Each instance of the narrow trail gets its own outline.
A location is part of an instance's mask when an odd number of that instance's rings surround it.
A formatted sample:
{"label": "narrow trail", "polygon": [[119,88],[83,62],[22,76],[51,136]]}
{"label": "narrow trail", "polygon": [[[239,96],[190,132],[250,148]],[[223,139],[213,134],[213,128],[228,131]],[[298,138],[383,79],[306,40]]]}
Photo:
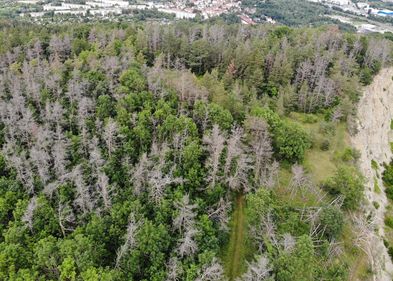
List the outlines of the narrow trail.
{"label": "narrow trail", "polygon": [[[352,145],[362,153],[359,162],[359,167],[366,180],[365,192],[367,204],[365,205],[366,217],[370,214],[374,217],[376,231],[370,230],[368,242],[368,248],[370,252],[369,258],[374,270],[373,281],[391,281],[393,274],[393,265],[383,241],[384,233],[384,215],[388,203],[381,178],[383,167],[379,167],[378,171],[373,169],[371,163],[373,160],[380,164],[389,162],[393,155],[390,146],[390,125],[393,118],[393,68],[388,68],[382,70],[374,79],[373,83],[364,89],[363,95],[359,102],[357,115],[358,129],[357,134],[351,137]],[[381,192],[376,191],[374,185],[376,181],[381,188]],[[373,206],[373,202],[377,202],[381,206],[377,209]]]}
{"label": "narrow trail", "polygon": [[230,281],[232,281],[236,278],[240,276],[244,259],[245,249],[245,223],[244,206],[245,208],[244,195],[239,193],[236,198],[235,205],[235,209],[233,217],[232,228],[230,238],[228,251],[227,256],[228,263],[227,264],[227,274]]}

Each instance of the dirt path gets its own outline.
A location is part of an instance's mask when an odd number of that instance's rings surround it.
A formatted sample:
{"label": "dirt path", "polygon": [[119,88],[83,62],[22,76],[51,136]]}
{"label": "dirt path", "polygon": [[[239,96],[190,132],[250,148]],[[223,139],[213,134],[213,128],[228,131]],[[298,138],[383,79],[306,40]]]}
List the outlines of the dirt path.
{"label": "dirt path", "polygon": [[241,273],[244,259],[245,247],[245,230],[244,203],[245,205],[243,193],[236,196],[236,202],[231,233],[230,238],[229,247],[227,255],[228,263],[227,274],[230,281],[235,280]]}
{"label": "dirt path", "polygon": [[[365,88],[363,95],[358,106],[358,133],[351,138],[353,146],[361,152],[359,167],[366,179],[366,186],[365,193],[367,201],[366,212],[374,216],[376,227],[376,231],[370,232],[369,247],[372,257],[370,257],[374,270],[373,280],[378,281],[391,281],[393,274],[393,265],[386,248],[383,243],[384,231],[384,214],[388,202],[382,187],[382,181],[380,176],[382,172],[382,166],[377,170],[372,168],[371,161],[373,160],[380,164],[385,162],[388,163],[392,156],[390,145],[390,124],[393,117],[393,68],[388,68],[381,71],[375,78],[372,84]],[[374,187],[375,180],[381,188],[381,192],[377,192]],[[381,206],[377,209],[373,206],[373,202],[377,202]]]}

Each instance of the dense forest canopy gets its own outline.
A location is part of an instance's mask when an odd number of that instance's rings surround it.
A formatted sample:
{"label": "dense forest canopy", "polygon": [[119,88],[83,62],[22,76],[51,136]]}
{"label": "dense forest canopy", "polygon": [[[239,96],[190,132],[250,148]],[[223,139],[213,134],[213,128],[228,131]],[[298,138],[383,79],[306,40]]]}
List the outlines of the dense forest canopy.
{"label": "dense forest canopy", "polygon": [[[356,169],[357,151],[336,146],[330,141],[340,128],[356,129],[352,121],[361,86],[371,83],[373,76],[391,60],[391,41],[375,36],[367,37],[341,32],[335,27],[293,29],[285,27],[179,23],[170,25],[146,24],[43,26],[9,25],[3,22],[0,34],[0,280],[227,280],[346,280],[351,273],[357,257],[364,254],[355,237],[360,233],[361,219],[354,223],[350,216],[357,212],[363,197],[363,179]],[[307,153],[310,149],[317,153],[335,153],[332,162],[338,166],[328,178],[317,180],[307,166]],[[239,239],[233,228],[243,236],[242,250],[232,241]]]}

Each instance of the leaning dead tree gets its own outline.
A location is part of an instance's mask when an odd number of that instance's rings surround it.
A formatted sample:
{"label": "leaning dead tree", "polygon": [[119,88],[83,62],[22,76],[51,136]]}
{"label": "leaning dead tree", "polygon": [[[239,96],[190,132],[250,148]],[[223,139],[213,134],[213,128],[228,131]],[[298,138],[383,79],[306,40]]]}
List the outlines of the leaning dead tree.
{"label": "leaning dead tree", "polygon": [[[385,262],[383,259],[387,257],[381,254],[383,251],[383,245],[381,245],[380,240],[375,232],[375,226],[376,224],[374,215],[370,219],[366,218],[364,214],[352,214],[351,218],[355,228],[356,237],[354,240],[354,245],[363,251],[367,256],[370,263],[371,268],[372,272],[382,272]],[[374,274],[374,281],[378,280],[378,276]]]}

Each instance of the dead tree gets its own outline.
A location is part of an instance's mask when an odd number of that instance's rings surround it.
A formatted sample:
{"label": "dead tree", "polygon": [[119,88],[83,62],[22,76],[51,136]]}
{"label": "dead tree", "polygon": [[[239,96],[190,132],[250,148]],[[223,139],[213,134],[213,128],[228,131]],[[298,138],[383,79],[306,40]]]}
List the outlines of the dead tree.
{"label": "dead tree", "polygon": [[33,221],[34,213],[37,207],[37,197],[35,196],[33,196],[30,200],[24,213],[22,217],[22,222],[24,222],[30,230],[31,232],[33,229]]}
{"label": "dead tree", "polygon": [[134,194],[139,195],[146,187],[146,182],[147,184],[149,170],[152,164],[150,159],[148,158],[146,153],[145,153],[140,157],[139,161],[130,172],[131,175],[131,179],[133,183],[133,190]]}
{"label": "dead tree", "polygon": [[220,198],[219,202],[214,206],[208,210],[208,215],[211,219],[215,220],[219,223],[220,227],[220,229],[226,231],[228,230],[229,214],[231,207],[231,203],[230,201],[223,198]]}
{"label": "dead tree", "polygon": [[183,269],[181,265],[181,263],[176,257],[172,257],[169,261],[166,266],[167,270],[167,274],[166,281],[179,281],[181,280],[181,276],[183,273]]}
{"label": "dead tree", "polygon": [[186,228],[191,226],[194,225],[195,221],[194,220],[196,216],[196,214],[194,210],[197,208],[197,204],[191,204],[190,202],[189,195],[184,195],[180,201],[175,202],[175,207],[178,213],[173,222],[174,229],[178,230],[182,233]]}
{"label": "dead tree", "polygon": [[292,176],[291,180],[289,184],[289,188],[291,192],[291,197],[294,197],[297,193],[300,190],[303,195],[302,189],[309,189],[310,185],[311,185],[311,181],[307,175],[306,175],[304,170],[302,166],[301,166],[297,164],[294,165],[293,165],[291,169],[292,171]]}
{"label": "dead tree", "polygon": [[107,175],[103,171],[99,170],[101,171],[98,171],[97,179],[97,183],[96,184],[100,195],[103,201],[105,209],[109,209],[111,206],[111,193],[112,189],[109,183],[109,179]]}
{"label": "dead tree", "polygon": [[289,233],[285,233],[283,236],[283,238],[281,240],[281,245],[285,253],[286,252],[291,252],[294,248],[296,244],[296,241],[294,237]]}
{"label": "dead tree", "polygon": [[197,229],[192,226],[188,226],[182,237],[179,241],[178,251],[179,255],[181,258],[188,257],[196,253],[198,249],[198,246],[195,240],[195,236],[197,235],[198,231]]}
{"label": "dead tree", "polygon": [[197,281],[222,281],[227,280],[224,276],[224,271],[222,266],[219,262],[217,258],[213,258],[211,262],[207,264],[203,265],[203,266],[199,271],[198,277],[194,280]]}
{"label": "dead tree", "polygon": [[71,225],[75,223],[75,217],[71,207],[67,204],[63,203],[59,200],[57,210],[58,219],[60,228],[64,237],[65,237],[67,232],[71,232],[75,229]]}
{"label": "dead tree", "polygon": [[206,135],[203,137],[203,141],[207,146],[207,151],[209,152],[209,156],[206,162],[209,174],[207,178],[210,187],[214,187],[218,179],[218,175],[220,162],[220,157],[224,148],[224,144],[225,140],[224,136],[221,133],[218,125],[215,124],[210,135]]}
{"label": "dead tree", "polygon": [[259,256],[254,262],[248,264],[248,268],[246,273],[243,274],[241,278],[237,279],[239,281],[262,281],[268,279],[270,276],[270,272],[272,271],[272,267],[269,265],[269,261],[267,257],[263,256]]}
{"label": "dead tree", "polygon": [[142,223],[141,221],[137,221],[134,214],[132,213],[131,212],[128,224],[126,233],[124,238],[124,242],[122,246],[117,250],[117,254],[116,259],[115,268],[117,268],[120,266],[121,262],[124,257],[136,244],[136,236],[139,229]]}
{"label": "dead tree", "polygon": [[111,118],[110,118],[107,123],[105,127],[103,136],[108,150],[109,158],[113,152],[116,148],[117,147],[117,143],[118,127],[116,122]]}
{"label": "dead tree", "polygon": [[268,174],[272,159],[273,152],[270,135],[268,129],[266,122],[259,118],[252,117],[247,120],[247,126],[249,131],[250,137],[251,154],[253,158],[253,166],[254,176],[256,183],[260,186],[265,185],[266,180],[269,176]]}
{"label": "dead tree", "polygon": [[74,203],[77,207],[79,207],[83,214],[86,214],[94,209],[95,201],[90,192],[89,188],[86,184],[83,177],[83,171],[81,165],[74,167],[71,174],[71,178],[76,188],[76,197]]}

